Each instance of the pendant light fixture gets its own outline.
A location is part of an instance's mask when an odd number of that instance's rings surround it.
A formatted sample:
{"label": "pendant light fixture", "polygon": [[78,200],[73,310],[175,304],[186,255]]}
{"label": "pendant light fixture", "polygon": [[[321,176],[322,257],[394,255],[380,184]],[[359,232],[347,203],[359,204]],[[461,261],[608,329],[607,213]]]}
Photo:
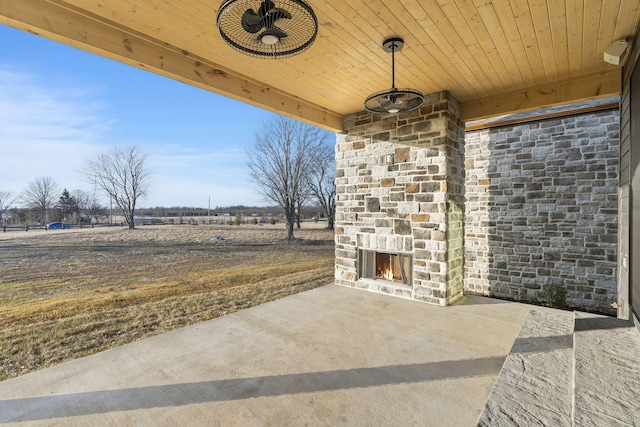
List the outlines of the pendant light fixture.
{"label": "pendant light fixture", "polygon": [[220,34],[224,41],[235,49],[250,56],[268,58],[285,58],[301,53],[312,45],[317,35],[318,27],[317,18],[311,7],[302,0],[224,0],[217,14],[217,26]]}
{"label": "pendant light fixture", "polygon": [[380,115],[395,114],[410,111],[419,108],[424,102],[424,97],[418,90],[412,89],[397,89],[395,86],[395,52],[400,51],[404,45],[403,39],[399,38],[391,38],[384,41],[382,47],[385,52],[391,53],[392,57],[392,87],[388,90],[377,92],[367,97],[364,103],[365,110],[370,113]]}

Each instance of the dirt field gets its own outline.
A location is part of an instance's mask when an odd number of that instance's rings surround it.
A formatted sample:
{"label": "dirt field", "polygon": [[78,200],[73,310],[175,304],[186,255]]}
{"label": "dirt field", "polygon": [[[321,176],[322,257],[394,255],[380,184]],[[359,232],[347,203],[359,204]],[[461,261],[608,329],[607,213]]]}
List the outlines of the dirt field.
{"label": "dirt field", "polygon": [[283,226],[142,226],[132,231],[122,228],[103,228],[0,233],[0,380],[9,378],[149,336],[249,307],[333,282],[334,233],[323,229],[321,224],[304,224],[302,230],[296,230],[296,242],[285,242],[286,233]]}

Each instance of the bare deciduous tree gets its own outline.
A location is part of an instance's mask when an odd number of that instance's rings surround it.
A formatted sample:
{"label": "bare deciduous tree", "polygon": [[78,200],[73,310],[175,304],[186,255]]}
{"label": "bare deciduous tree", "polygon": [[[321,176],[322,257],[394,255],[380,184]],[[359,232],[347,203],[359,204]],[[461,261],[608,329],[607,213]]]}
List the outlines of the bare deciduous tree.
{"label": "bare deciduous tree", "polygon": [[307,205],[309,200],[311,196],[307,185],[303,185],[297,195],[296,200],[296,226],[299,230],[301,228],[301,224],[302,212],[303,208]]}
{"label": "bare deciduous tree", "polygon": [[285,117],[279,116],[264,125],[256,135],[256,142],[252,152],[248,152],[248,166],[251,172],[251,177],[258,186],[260,191],[267,200],[275,203],[283,209],[287,225],[287,240],[294,240],[294,227],[299,197],[307,192],[303,190],[307,181],[307,176],[312,158],[310,154],[316,152],[322,144],[323,131],[318,128]]}
{"label": "bare deciduous tree", "polygon": [[[93,216],[94,218],[94,211],[99,210],[102,215],[105,209],[100,206],[99,201],[95,193],[91,194],[83,190],[79,189],[74,189],[71,193],[76,202],[78,209],[78,213],[80,216],[79,221],[82,222],[84,218],[88,218],[90,223]],[[97,223],[97,217],[96,220]]]}
{"label": "bare deciduous tree", "polygon": [[5,213],[9,210],[11,206],[17,199],[16,195],[12,192],[6,191],[0,191],[0,223],[2,223],[4,218]]}
{"label": "bare deciduous tree", "polygon": [[133,229],[135,225],[134,220],[135,208],[139,199],[143,198],[148,194],[149,186],[149,173],[145,165],[146,156],[142,154],[134,147],[117,147],[98,155],[93,159],[87,161],[81,172],[87,182],[96,185],[106,193],[116,204],[121,210],[129,229]]}
{"label": "bare deciduous tree", "polygon": [[86,214],[86,210],[89,198],[90,197],[88,193],[80,189],[76,189],[71,192],[71,194],[74,198],[81,214]]}
{"label": "bare deciduous tree", "polygon": [[107,213],[105,208],[102,204],[99,198],[96,193],[92,193],[87,196],[86,203],[84,209],[84,211],[91,219],[92,217],[96,224],[99,223],[99,218]]}
{"label": "bare deciduous tree", "polygon": [[40,220],[43,224],[47,223],[48,215],[49,210],[54,206],[57,200],[58,191],[56,182],[50,177],[38,177],[29,183],[27,187],[23,192],[21,197],[27,207],[39,212]]}
{"label": "bare deciduous tree", "polygon": [[310,192],[315,198],[324,211],[326,217],[328,221],[327,229],[334,229],[336,202],[335,169],[335,153],[334,148],[324,144],[313,156],[312,166],[308,175],[308,187]]}

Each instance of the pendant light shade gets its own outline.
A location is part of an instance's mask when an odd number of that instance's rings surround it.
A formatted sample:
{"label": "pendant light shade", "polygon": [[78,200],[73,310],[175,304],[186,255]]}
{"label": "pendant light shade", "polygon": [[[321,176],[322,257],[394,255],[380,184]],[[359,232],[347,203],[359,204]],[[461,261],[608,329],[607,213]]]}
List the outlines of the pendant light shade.
{"label": "pendant light shade", "polygon": [[217,18],[217,26],[222,39],[233,48],[245,54],[256,57],[271,58],[285,58],[301,53],[312,45],[317,35],[318,27],[317,18],[311,7],[302,0],[225,0],[218,11]]}
{"label": "pendant light shade", "polygon": [[402,38],[389,38],[383,44],[383,51],[392,53],[392,87],[387,90],[377,92],[367,97],[364,103],[364,107],[367,112],[380,115],[395,114],[410,111],[419,108],[424,102],[424,97],[420,91],[413,89],[399,89],[395,87],[395,52],[400,51],[404,45]]}

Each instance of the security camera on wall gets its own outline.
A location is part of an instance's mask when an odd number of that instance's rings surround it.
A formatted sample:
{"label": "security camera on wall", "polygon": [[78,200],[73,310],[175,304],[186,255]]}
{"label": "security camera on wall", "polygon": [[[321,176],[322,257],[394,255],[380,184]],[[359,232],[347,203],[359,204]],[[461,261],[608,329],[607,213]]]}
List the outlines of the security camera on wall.
{"label": "security camera on wall", "polygon": [[606,49],[604,53],[604,61],[610,64],[615,65],[619,65],[624,58],[627,52],[628,48],[628,43],[624,38],[615,42]]}

